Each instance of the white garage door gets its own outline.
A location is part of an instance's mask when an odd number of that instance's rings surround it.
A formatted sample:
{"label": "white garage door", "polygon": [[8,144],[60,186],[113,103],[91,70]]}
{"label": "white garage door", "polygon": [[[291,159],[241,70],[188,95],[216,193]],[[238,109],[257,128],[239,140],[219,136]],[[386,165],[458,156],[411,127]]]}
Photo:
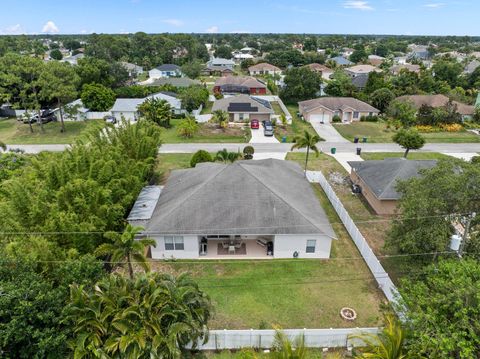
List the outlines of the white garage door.
{"label": "white garage door", "polygon": [[311,114],[309,117],[309,121],[312,122],[322,123],[322,122],[326,123],[330,121],[330,114],[326,113],[322,114]]}

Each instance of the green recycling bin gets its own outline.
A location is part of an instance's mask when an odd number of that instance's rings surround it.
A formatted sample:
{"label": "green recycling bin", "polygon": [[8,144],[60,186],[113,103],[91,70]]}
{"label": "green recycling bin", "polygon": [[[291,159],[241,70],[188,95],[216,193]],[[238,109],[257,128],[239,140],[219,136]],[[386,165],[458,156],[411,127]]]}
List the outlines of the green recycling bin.
{"label": "green recycling bin", "polygon": [[363,137],[362,140],[363,143],[367,143],[367,137]]}
{"label": "green recycling bin", "polygon": [[336,153],[336,149],[337,148],[333,147],[331,149],[331,154],[335,154]]}
{"label": "green recycling bin", "polygon": [[282,138],[282,143],[286,143],[287,142],[287,138],[288,137],[284,136]]}

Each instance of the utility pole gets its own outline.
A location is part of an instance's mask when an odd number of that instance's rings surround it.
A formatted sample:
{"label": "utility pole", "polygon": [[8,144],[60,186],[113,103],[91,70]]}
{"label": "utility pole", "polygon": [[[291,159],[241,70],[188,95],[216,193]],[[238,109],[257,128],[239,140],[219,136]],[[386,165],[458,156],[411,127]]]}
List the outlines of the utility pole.
{"label": "utility pole", "polygon": [[473,212],[467,218],[467,219],[463,235],[462,241],[460,244],[460,246],[458,251],[458,255],[461,259],[463,251],[463,250],[466,244],[467,238],[468,240],[468,235],[470,228],[472,220],[475,218],[476,214],[477,213]]}

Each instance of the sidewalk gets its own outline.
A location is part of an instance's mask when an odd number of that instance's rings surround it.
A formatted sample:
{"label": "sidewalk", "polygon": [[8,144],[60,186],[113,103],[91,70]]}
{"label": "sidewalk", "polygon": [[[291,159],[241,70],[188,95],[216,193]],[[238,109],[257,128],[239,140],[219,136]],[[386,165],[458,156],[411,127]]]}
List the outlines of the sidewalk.
{"label": "sidewalk", "polygon": [[350,161],[363,161],[363,159],[355,153],[349,153],[347,152],[332,154],[328,152],[324,152],[327,154],[335,158],[342,166],[348,173],[351,173],[351,166],[347,163]]}

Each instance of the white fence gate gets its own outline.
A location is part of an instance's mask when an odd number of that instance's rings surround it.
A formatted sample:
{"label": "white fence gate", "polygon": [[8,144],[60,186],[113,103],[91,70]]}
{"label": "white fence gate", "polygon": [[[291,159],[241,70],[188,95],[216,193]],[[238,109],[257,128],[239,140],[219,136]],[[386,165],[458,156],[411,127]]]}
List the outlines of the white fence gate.
{"label": "white fence gate", "polygon": [[[199,350],[225,350],[247,348],[267,349],[272,347],[276,330],[252,330],[211,330],[209,333],[209,338],[207,342],[198,346]],[[379,328],[339,328],[337,329],[286,329],[281,331],[292,340],[299,336],[303,336],[305,341],[306,347],[313,348],[320,348],[349,347],[358,346],[362,344],[361,340],[350,337],[353,335],[363,333],[378,333]]]}
{"label": "white fence gate", "polygon": [[377,282],[380,288],[391,303],[396,303],[399,295],[396,287],[368,244],[364,237],[359,230],[351,218],[332,188],[324,176],[320,171],[307,171],[307,179],[311,182],[319,183],[326,194],[331,203],[351,237]]}

